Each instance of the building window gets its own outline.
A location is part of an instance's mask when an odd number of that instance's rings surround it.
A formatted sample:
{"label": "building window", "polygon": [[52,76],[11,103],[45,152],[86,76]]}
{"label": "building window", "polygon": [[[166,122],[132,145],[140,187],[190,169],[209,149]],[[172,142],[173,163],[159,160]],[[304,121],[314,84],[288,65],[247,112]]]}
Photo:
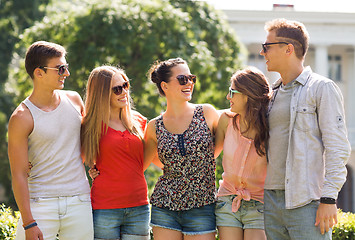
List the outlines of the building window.
{"label": "building window", "polygon": [[341,72],[342,68],[342,60],[340,55],[330,55],[328,56],[329,70],[328,75],[330,79],[334,80],[335,81],[340,81],[342,80],[342,76]]}

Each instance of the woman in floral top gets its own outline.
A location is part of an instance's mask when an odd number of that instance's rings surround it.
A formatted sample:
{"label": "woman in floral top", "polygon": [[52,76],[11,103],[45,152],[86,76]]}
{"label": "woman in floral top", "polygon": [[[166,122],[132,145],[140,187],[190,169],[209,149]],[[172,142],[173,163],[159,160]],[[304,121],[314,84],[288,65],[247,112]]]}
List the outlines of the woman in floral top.
{"label": "woman in floral top", "polygon": [[150,201],[152,205],[151,223],[155,240],[166,239],[187,239],[196,240],[200,239],[209,240],[215,239],[215,231],[216,227],[214,210],[215,206],[215,165],[213,136],[218,123],[219,114],[212,106],[207,104],[197,105],[190,103],[195,82],[197,77],[192,75],[186,62],[181,57],[160,62],[156,62],[149,71],[149,77],[156,85],[161,95],[166,97],[167,103],[166,111],[148,123],[145,135],[145,150],[144,154],[145,168],[153,161],[162,164],[163,174],[158,180]]}

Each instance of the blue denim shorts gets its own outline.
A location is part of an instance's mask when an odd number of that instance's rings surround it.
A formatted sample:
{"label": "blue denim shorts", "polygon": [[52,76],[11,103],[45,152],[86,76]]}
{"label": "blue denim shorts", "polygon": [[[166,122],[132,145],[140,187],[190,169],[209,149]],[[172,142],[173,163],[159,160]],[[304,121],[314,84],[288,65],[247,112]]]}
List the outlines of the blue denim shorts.
{"label": "blue denim shorts", "polygon": [[258,201],[254,200],[247,201],[241,200],[240,207],[237,212],[232,212],[232,202],[236,195],[226,196],[218,197],[215,213],[216,215],[216,220],[217,226],[232,227],[236,227],[244,229],[264,229],[264,216],[263,212],[264,204]]}
{"label": "blue denim shorts", "polygon": [[201,207],[183,211],[172,211],[166,208],[163,208],[152,206],[151,221],[151,226],[159,227],[174,230],[179,231],[186,235],[199,235],[211,233],[216,231],[216,225],[214,209],[215,209],[215,203],[207,205]]}
{"label": "blue denim shorts", "polygon": [[94,239],[136,239],[138,240],[149,239],[149,205],[144,205],[140,206],[128,208],[114,209],[101,209],[93,210],[94,234]]}

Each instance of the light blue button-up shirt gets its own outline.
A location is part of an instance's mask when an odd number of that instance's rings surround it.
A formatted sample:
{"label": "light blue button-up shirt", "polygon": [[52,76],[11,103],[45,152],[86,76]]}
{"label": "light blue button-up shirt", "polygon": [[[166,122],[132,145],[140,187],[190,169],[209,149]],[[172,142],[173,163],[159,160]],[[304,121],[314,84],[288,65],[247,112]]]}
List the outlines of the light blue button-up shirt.
{"label": "light blue button-up shirt", "polygon": [[[296,87],[293,88],[290,109],[290,119],[288,147],[286,162],[285,185],[285,200],[287,209],[291,209],[303,206],[309,203],[313,200],[317,200],[321,197],[328,197],[336,199],[340,190],[346,179],[347,171],[345,166],[350,156],[350,144],[347,138],[347,132],[345,122],[343,99],[342,93],[336,84],[331,80],[317,74],[313,73],[310,67],[306,67],[300,75],[295,80]],[[281,78],[273,84],[274,95],[281,83]],[[276,111],[272,107],[272,100],[271,102],[270,111]]]}

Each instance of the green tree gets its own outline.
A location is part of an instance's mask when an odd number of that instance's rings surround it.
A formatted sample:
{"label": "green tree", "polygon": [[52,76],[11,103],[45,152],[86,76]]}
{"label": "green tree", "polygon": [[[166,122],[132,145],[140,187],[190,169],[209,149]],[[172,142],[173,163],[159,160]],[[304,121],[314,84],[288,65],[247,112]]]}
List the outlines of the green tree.
{"label": "green tree", "polygon": [[[61,1],[60,5],[56,2],[48,8],[46,17],[31,28],[27,29],[17,47],[18,55],[23,56],[25,48],[35,41],[40,40],[54,41],[65,46],[68,51],[68,60],[70,64],[71,76],[66,83],[66,88],[77,90],[83,95],[87,78],[91,70],[95,67],[103,64],[120,65],[131,79],[132,89],[132,94],[137,109],[149,118],[154,117],[162,111],[164,99],[159,97],[153,85],[147,80],[146,73],[152,63],[158,59],[162,60],[178,56],[187,60],[192,72],[198,76],[199,80],[195,87],[194,102],[208,102],[220,108],[227,107],[225,96],[231,73],[240,67],[238,56],[240,45],[234,34],[223,19],[222,15],[204,2],[186,1],[174,1],[170,2],[160,0],[143,2],[136,0],[88,0],[86,1]],[[25,97],[32,86],[22,66],[14,77],[20,81],[20,93],[19,100]]]}
{"label": "green tree", "polygon": [[[219,108],[225,108],[229,106],[225,98],[229,84],[229,79],[233,72],[241,67],[238,55],[241,51],[242,47],[221,13],[204,2],[196,1],[178,1],[156,0],[150,1],[128,0],[64,0],[59,3],[55,1],[47,7],[45,17],[23,33],[16,47],[16,52],[13,56],[24,56],[26,48],[33,42],[39,40],[53,41],[62,45],[67,49],[71,75],[66,81],[66,88],[76,90],[84,96],[86,82],[90,72],[94,67],[104,64],[119,65],[124,69],[131,80],[132,96],[137,110],[150,119],[160,114],[164,107],[165,98],[159,96],[154,85],[147,80],[146,73],[154,61],[177,57],[186,59],[192,72],[198,76],[198,80],[192,102],[198,103],[210,103]],[[10,82],[16,82],[16,87],[19,93],[16,100],[17,104],[31,92],[32,84],[24,69],[24,61],[20,60],[20,67],[13,70],[11,75]],[[155,173],[148,172],[147,176],[157,177]],[[147,180],[151,185],[156,181]]]}

